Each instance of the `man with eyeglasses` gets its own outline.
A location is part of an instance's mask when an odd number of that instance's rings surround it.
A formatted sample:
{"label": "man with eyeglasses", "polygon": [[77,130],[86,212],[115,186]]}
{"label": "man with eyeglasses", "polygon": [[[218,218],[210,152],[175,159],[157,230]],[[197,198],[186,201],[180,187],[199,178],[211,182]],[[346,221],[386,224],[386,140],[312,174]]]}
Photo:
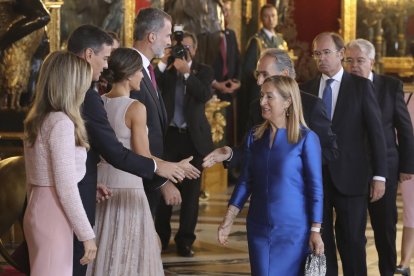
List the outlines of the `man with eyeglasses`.
{"label": "man with eyeglasses", "polygon": [[[301,91],[301,96],[304,119],[310,129],[317,133],[321,144],[324,164],[336,158],[338,154],[335,135],[331,129],[331,123],[330,119],[327,115],[326,110],[321,100],[317,97]],[[286,51],[274,48],[270,48],[263,52],[257,64],[255,75],[258,87],[261,86],[266,78],[272,76],[281,75],[288,76],[292,78],[296,78],[296,75],[293,63]],[[239,149],[232,150],[231,148],[226,146],[215,150],[204,158],[203,166],[210,167],[216,163],[228,160],[233,162],[228,166],[233,166],[236,160],[240,159],[241,153]],[[259,124],[263,121],[259,99],[255,99],[250,105],[249,116],[246,131],[252,127]],[[235,158],[231,158],[234,153]]]}
{"label": "man with eyeglasses", "polygon": [[[381,113],[374,92],[372,83],[364,78],[344,72],[342,65],[344,54],[344,43],[342,37],[335,33],[324,32],[316,36],[313,42],[313,55],[321,76],[302,84],[300,88],[323,99],[332,120],[332,130],[336,134],[339,152],[339,157],[335,160],[328,162],[324,171],[324,204],[323,237],[327,259],[327,275],[338,275],[338,267],[336,255],[336,243],[341,257],[344,275],[367,275],[366,256],[365,246],[366,242],[365,232],[367,219],[367,196],[373,202],[378,200],[384,195],[387,172],[387,159],[385,141],[381,120]],[[336,219],[334,220],[334,210]]]}
{"label": "man with eyeglasses", "polygon": [[[394,275],[397,260],[396,245],[396,234],[397,212],[396,199],[397,195],[398,181],[402,182],[411,179],[414,172],[414,140],[412,123],[404,100],[403,89],[403,85],[400,80],[387,76],[377,74],[372,71],[375,61],[375,49],[371,42],[364,39],[357,39],[348,43],[346,48],[345,55],[346,71],[368,79],[373,82],[375,89],[375,95],[381,108],[382,116],[382,122],[387,148],[388,174],[385,193],[381,199],[368,205],[371,223],[374,233],[375,243],[379,258],[379,270],[382,276]],[[405,264],[405,268],[410,266]]]}

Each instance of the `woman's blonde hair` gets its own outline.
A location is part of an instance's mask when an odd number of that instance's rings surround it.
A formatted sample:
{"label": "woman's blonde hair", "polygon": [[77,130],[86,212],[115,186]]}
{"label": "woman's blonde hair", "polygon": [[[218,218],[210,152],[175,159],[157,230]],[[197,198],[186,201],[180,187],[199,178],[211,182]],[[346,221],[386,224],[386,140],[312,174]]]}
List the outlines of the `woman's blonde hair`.
{"label": "woman's blonde hair", "polygon": [[92,69],[89,63],[77,56],[69,52],[63,51],[57,51],[48,55],[42,65],[37,82],[35,98],[24,122],[25,139],[30,145],[34,144],[41,128],[43,121],[50,112],[55,112],[60,111],[66,114],[72,121],[75,127],[75,141],[77,146],[81,146],[89,148],[84,122],[81,116],[80,107],[84,99],[86,92],[90,86],[92,81]]}
{"label": "woman's blonde hair", "polygon": [[[298,85],[296,81],[290,77],[286,76],[271,76],[264,80],[263,84],[270,83],[285,100],[291,99],[291,103],[286,110],[286,114],[288,138],[288,143],[297,143],[302,135],[300,130],[301,126],[307,127],[303,115],[302,106],[300,92]],[[263,123],[258,126],[254,132],[254,137],[256,140],[262,137],[266,129],[270,127],[270,123],[267,119]]]}

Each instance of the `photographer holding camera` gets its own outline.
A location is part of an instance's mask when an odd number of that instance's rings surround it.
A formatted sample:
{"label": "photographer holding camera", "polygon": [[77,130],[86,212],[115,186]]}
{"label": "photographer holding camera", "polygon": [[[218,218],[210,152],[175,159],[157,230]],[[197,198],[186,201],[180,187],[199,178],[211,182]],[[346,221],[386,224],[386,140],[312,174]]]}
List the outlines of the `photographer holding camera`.
{"label": "photographer holding camera", "polygon": [[[173,46],[166,49],[165,54],[155,71],[157,82],[162,93],[167,113],[168,128],[165,139],[165,159],[169,161],[180,160],[184,157],[193,156],[191,163],[201,171],[203,157],[213,149],[210,126],[205,115],[205,104],[212,96],[210,87],[213,80],[213,70],[206,65],[198,63],[193,60],[197,49],[197,40],[194,34],[185,32],[180,27],[174,26]],[[177,254],[186,257],[193,257],[192,245],[196,237],[194,233],[198,217],[199,196],[201,180],[186,179],[177,186],[181,193],[182,200],[180,212],[180,223],[175,239]],[[170,220],[172,211],[172,207],[161,201],[158,207],[155,220],[156,229],[161,239],[163,250],[167,249],[171,234]]]}

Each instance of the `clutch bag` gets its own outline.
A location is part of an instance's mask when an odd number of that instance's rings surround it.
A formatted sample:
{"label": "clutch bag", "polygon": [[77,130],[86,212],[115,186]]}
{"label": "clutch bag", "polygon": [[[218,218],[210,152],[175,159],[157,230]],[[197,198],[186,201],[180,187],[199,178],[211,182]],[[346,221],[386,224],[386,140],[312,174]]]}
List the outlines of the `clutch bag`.
{"label": "clutch bag", "polygon": [[326,256],[323,254],[319,255],[313,254],[315,253],[311,253],[307,256],[305,265],[304,274],[306,276],[325,276],[326,272]]}

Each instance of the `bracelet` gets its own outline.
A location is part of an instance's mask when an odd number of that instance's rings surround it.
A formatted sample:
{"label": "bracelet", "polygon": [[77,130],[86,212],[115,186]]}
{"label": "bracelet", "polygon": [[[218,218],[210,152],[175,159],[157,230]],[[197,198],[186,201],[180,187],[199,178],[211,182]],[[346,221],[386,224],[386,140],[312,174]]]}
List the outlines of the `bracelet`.
{"label": "bracelet", "polygon": [[320,233],[321,229],[322,228],[316,227],[311,227],[310,231],[313,232],[315,232]]}

